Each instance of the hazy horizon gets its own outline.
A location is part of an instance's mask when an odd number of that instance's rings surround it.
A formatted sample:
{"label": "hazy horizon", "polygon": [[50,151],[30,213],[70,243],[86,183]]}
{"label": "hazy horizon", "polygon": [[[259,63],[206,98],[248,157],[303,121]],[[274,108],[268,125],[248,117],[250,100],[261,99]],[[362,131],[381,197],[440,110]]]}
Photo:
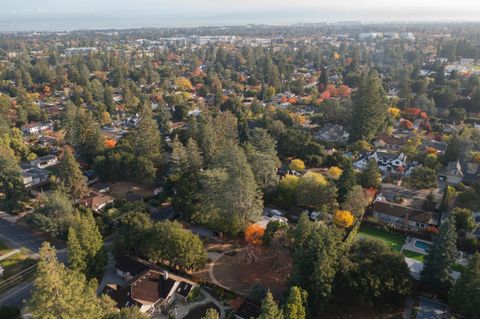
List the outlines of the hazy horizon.
{"label": "hazy horizon", "polygon": [[203,1],[185,0],[180,3],[172,0],[92,0],[74,1],[46,0],[42,1],[34,0],[10,1],[0,0],[0,31],[25,31],[36,30],[41,31],[58,30],[93,29],[112,29],[150,27],[180,27],[206,25],[276,24],[312,23],[346,21],[381,22],[480,22],[480,2],[473,0],[459,0],[455,2],[440,0],[424,0],[420,3],[413,0],[405,0],[401,2],[390,0],[345,0],[340,3],[333,3],[321,0],[305,0],[300,3],[282,0],[256,0],[229,1],[209,0]]}

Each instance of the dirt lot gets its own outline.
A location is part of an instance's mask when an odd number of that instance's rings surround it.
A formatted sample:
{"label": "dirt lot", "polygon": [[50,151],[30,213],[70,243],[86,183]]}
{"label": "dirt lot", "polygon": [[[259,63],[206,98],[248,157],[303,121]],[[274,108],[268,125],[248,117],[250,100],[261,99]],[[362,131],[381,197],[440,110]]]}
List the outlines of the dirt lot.
{"label": "dirt lot", "polygon": [[215,277],[220,283],[241,294],[247,294],[252,286],[257,282],[261,282],[263,286],[270,289],[274,295],[280,296],[286,288],[286,282],[290,273],[292,265],[291,257],[287,249],[275,249],[271,247],[257,247],[253,248],[243,244],[242,247],[234,250],[234,254],[226,254],[216,261],[213,267],[213,272]]}
{"label": "dirt lot", "polygon": [[111,185],[110,187],[112,195],[117,198],[125,198],[128,193],[133,193],[140,196],[144,198],[153,197],[153,188],[144,185],[128,182],[119,182]]}

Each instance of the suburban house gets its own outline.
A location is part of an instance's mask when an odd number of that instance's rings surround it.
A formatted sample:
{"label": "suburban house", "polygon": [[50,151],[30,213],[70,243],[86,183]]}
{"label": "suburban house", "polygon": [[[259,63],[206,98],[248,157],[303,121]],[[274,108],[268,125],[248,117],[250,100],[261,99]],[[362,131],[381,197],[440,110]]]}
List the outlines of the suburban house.
{"label": "suburban house", "polygon": [[49,177],[49,172],[43,169],[40,169],[33,166],[27,163],[21,163],[20,165],[22,169],[22,177],[23,183],[26,188],[30,188],[38,186],[43,184],[47,182]]}
{"label": "suburban house", "polygon": [[358,160],[353,163],[353,166],[358,169],[363,170],[367,164],[370,159],[374,159],[378,164],[381,171],[385,173],[390,172],[396,172],[400,168],[405,168],[407,164],[406,160],[407,156],[403,153],[391,153],[384,151],[376,150],[369,153],[363,154]]}
{"label": "suburban house", "polygon": [[456,162],[451,162],[446,165],[448,166],[441,168],[438,174],[439,179],[445,181],[450,185],[457,185],[461,183],[464,177],[463,171],[459,161],[454,161]]}
{"label": "suburban house", "polygon": [[124,279],[129,280],[123,287],[116,284],[107,284],[102,292],[110,296],[117,304],[117,308],[131,307],[136,306],[144,313],[153,313],[155,309],[166,310],[168,305],[177,300],[184,303],[188,302],[188,296],[193,288],[197,287],[197,284],[185,278],[172,274],[167,271],[148,264],[136,258],[127,256],[121,260],[117,260],[116,269],[117,274],[124,275]]}
{"label": "suburban house", "polygon": [[314,138],[320,141],[331,143],[344,143],[348,141],[350,135],[346,129],[342,125],[327,123],[320,129],[315,133],[313,135]]}
{"label": "suburban house", "polygon": [[51,154],[49,155],[47,155],[43,156],[31,161],[30,162],[31,165],[37,168],[42,169],[52,166],[53,166],[59,163],[58,156]]}
{"label": "suburban house", "polygon": [[438,175],[440,180],[444,180],[450,185],[457,185],[463,183],[469,185],[473,184],[480,181],[480,164],[478,163],[467,161],[462,162],[458,161],[448,163],[446,167],[444,167],[440,170]]}
{"label": "suburban house", "polygon": [[372,214],[382,223],[388,226],[404,230],[415,231],[420,231],[429,226],[437,226],[439,217],[437,213],[414,208],[390,202],[376,200],[373,205],[372,210]]}
{"label": "suburban house", "polygon": [[463,178],[463,183],[467,185],[470,185],[476,183],[480,181],[480,165],[479,163],[471,162],[464,162],[462,166],[463,170],[464,177]]}
{"label": "suburban house", "polygon": [[107,195],[100,193],[94,192],[92,192],[86,196],[79,201],[80,204],[97,212],[101,210],[108,204],[113,202],[114,198],[108,195]]}
{"label": "suburban house", "polygon": [[31,122],[33,123],[28,123],[22,126],[22,130],[25,134],[29,135],[34,134],[39,134],[46,130],[52,129],[53,127],[53,123],[51,122],[41,123],[37,123]]}
{"label": "suburban house", "polygon": [[406,143],[406,139],[394,136],[386,135],[387,134],[382,134],[377,137],[377,138],[374,143],[375,148],[381,149],[385,149],[389,151],[399,151],[402,146]]}

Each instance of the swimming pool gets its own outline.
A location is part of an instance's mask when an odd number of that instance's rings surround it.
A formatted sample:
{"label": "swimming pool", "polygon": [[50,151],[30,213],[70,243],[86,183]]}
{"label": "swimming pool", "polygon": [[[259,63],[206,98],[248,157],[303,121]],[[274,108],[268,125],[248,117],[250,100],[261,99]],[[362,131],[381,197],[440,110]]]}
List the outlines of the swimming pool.
{"label": "swimming pool", "polygon": [[414,246],[417,248],[421,249],[425,251],[430,247],[430,244],[426,242],[417,240],[414,242]]}

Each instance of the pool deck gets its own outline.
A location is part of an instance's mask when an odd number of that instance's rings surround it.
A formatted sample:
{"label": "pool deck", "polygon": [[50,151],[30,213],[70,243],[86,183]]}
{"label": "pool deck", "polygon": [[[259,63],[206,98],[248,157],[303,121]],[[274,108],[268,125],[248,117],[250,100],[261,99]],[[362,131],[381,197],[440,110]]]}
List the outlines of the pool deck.
{"label": "pool deck", "polygon": [[404,249],[405,250],[411,251],[425,255],[426,255],[426,251],[423,249],[416,246],[415,247],[415,242],[418,241],[420,241],[426,243],[430,245],[434,243],[416,238],[407,238],[404,245],[402,246],[401,251],[402,253]]}

